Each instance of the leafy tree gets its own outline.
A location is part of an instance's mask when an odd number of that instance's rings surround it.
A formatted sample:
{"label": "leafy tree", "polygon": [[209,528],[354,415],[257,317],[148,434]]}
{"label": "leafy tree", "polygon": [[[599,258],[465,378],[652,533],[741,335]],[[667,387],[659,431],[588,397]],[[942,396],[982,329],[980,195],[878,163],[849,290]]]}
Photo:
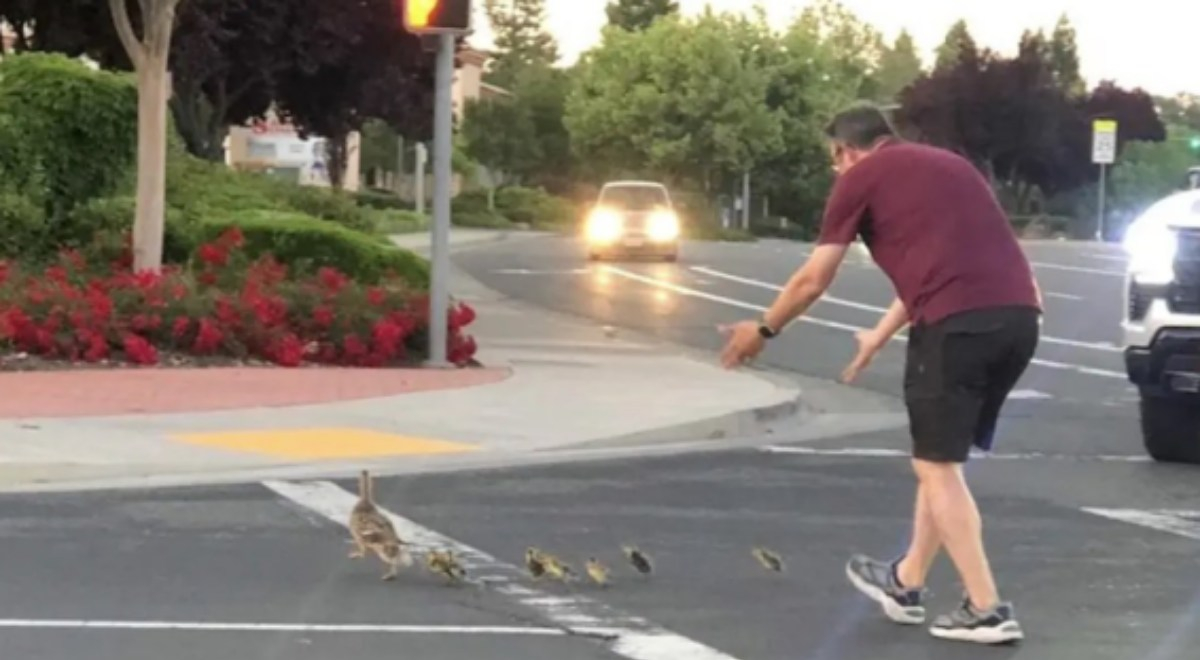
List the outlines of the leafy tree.
{"label": "leafy tree", "polygon": [[326,138],[330,148],[328,164],[332,184],[340,187],[347,157],[346,138],[353,132],[360,130],[368,118],[378,118],[410,138],[428,139],[431,127],[434,81],[434,55],[426,51],[418,38],[402,30],[396,4],[388,0],[366,0],[352,4],[330,3],[323,0],[292,0],[304,21],[292,21],[287,43],[293,55],[277,77],[276,95],[279,112],[295,124],[304,138],[315,134]]}
{"label": "leafy tree", "polygon": [[679,13],[679,7],[678,2],[674,0],[611,0],[605,9],[609,23],[626,30],[635,31],[646,29],[658,18]]}
{"label": "leafy tree", "polygon": [[1160,142],[1166,139],[1166,129],[1160,117],[1152,97],[1142,89],[1124,90],[1111,81],[1103,81],[1091,94],[1082,108],[1089,118],[1109,118],[1118,120],[1118,148],[1122,150],[1128,141],[1141,141]]}
{"label": "leafy tree", "polygon": [[[816,46],[814,64],[830,77],[825,81],[849,94],[851,100],[878,97],[878,85],[875,77],[886,49],[882,36],[877,30],[836,0],[817,0],[802,12],[790,30]],[[846,104],[840,100],[833,101],[841,105]]]}
{"label": "leafy tree", "polygon": [[970,33],[969,28],[965,20],[959,19],[949,30],[942,44],[937,48],[936,55],[935,69],[946,69],[954,67],[961,60],[966,59],[970,61],[978,60],[979,54],[979,49],[974,39]]}
{"label": "leafy tree", "polygon": [[878,83],[878,98],[887,101],[893,101],[902,90],[916,80],[922,73],[922,62],[911,35],[906,30],[901,32],[893,44],[883,52],[877,72],[875,76]]}
{"label": "leafy tree", "polygon": [[490,210],[495,210],[495,189],[504,185],[521,182],[521,173],[529,171],[535,167],[540,155],[535,135],[534,123],[527,106],[513,99],[505,98],[494,98],[469,102],[465,107],[462,134],[464,153],[475,161],[487,168]]}
{"label": "leafy tree", "polygon": [[573,72],[557,68],[543,67],[531,67],[522,71],[517,77],[512,88],[515,102],[524,108],[532,124],[533,138],[538,158],[515,172],[526,183],[541,186],[551,191],[566,192],[570,189],[570,178],[574,173],[575,162],[571,149],[570,137],[564,122],[567,95],[570,91]]}
{"label": "leafy tree", "polygon": [[1050,37],[1047,56],[1056,85],[1071,97],[1079,97],[1086,94],[1086,85],[1081,72],[1081,66],[1077,43],[1077,32],[1065,13],[1059,19]]}
{"label": "leafy tree", "polygon": [[776,37],[765,27],[756,47],[768,53],[766,63],[769,79],[766,104],[780,119],[783,148],[766,157],[755,172],[755,191],[771,199],[771,209],[776,213],[808,224],[816,222],[833,178],[825,145],[824,128],[830,117],[846,105],[863,97],[872,84],[872,51],[880,42],[869,27],[838,6],[828,4],[803,14],[781,35]]}
{"label": "leafy tree", "polygon": [[693,184],[710,193],[727,173],[747,171],[782,148],[779,114],[764,104],[770,82],[769,72],[756,64],[757,55],[742,49],[732,35],[731,19],[708,12],[696,18],[659,20],[643,32],[629,32],[613,27],[605,28],[602,44],[585,56],[567,102],[565,123],[571,135],[573,147],[583,162],[607,173],[651,173],[676,182]]}
{"label": "leafy tree", "polygon": [[229,126],[243,124],[250,119],[263,116],[269,109],[276,76],[285,67],[291,51],[287,42],[288,27],[296,18],[291,0],[188,0],[181,8],[170,60],[173,88],[170,106],[176,126],[188,151],[201,158],[218,161],[224,156],[223,141]]}
{"label": "leafy tree", "polygon": [[495,49],[498,53],[491,66],[488,77],[490,82],[501,87],[511,87],[522,69],[532,66],[551,67],[559,58],[558,47],[553,37],[545,28],[546,16],[545,0],[484,0],[484,9],[495,36]]}
{"label": "leafy tree", "polygon": [[1129,144],[1112,169],[1110,207],[1120,215],[1134,216],[1159,199],[1179,189],[1182,185],[1188,168],[1200,165],[1200,155],[1190,149],[1187,141],[1190,131],[1183,127],[1172,127],[1170,140],[1157,143],[1143,142]]}
{"label": "leafy tree", "polygon": [[1160,112],[1162,120],[1169,125],[1176,125],[1189,130],[1196,135],[1200,135],[1200,95],[1190,94],[1181,94],[1171,98],[1159,98],[1155,100]]}

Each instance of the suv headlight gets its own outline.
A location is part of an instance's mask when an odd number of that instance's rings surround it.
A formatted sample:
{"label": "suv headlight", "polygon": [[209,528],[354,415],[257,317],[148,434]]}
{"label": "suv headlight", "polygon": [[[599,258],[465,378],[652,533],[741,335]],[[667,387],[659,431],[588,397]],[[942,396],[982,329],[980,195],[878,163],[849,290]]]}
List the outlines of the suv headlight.
{"label": "suv headlight", "polygon": [[680,225],[678,217],[675,213],[668,211],[658,211],[651,215],[647,227],[647,233],[652,240],[662,242],[672,241],[678,238],[680,234]]}
{"label": "suv headlight", "polygon": [[601,209],[595,211],[590,215],[586,224],[586,233],[588,241],[603,243],[615,241],[619,238],[623,229],[623,218],[613,210]]}
{"label": "suv headlight", "polygon": [[1152,217],[1144,216],[1130,225],[1124,240],[1124,247],[1129,256],[1129,270],[1135,281],[1146,284],[1169,284],[1175,279],[1175,260],[1178,248],[1178,234],[1174,229]]}

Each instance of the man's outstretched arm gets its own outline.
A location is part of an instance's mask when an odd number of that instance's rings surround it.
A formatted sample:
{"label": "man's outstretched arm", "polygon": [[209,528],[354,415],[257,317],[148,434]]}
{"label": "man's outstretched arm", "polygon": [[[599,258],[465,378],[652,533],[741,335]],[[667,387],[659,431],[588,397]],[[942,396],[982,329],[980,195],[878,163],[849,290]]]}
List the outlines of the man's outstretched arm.
{"label": "man's outstretched arm", "polygon": [[760,331],[760,323],[775,333],[781,332],[787,325],[807,311],[829,287],[846,253],[848,246],[840,244],[819,245],[808,260],[787,283],[761,321],[748,321],[721,328],[729,338],[721,356],[721,362],[728,369],[755,357],[763,349],[765,340]]}
{"label": "man's outstretched arm", "polygon": [[790,323],[804,314],[828,289],[837,273],[848,249],[848,245],[827,244],[817,246],[808,260],[790,279],[765,315],[763,321],[770,328],[776,332],[780,332]]}

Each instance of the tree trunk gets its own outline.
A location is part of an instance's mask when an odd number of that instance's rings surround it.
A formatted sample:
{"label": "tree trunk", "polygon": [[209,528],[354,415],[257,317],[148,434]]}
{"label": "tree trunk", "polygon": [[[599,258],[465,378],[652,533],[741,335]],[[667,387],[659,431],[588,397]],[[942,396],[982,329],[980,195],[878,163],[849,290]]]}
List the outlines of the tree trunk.
{"label": "tree trunk", "polygon": [[343,188],[348,158],[347,136],[346,135],[326,137],[327,163],[327,170],[330,180],[331,187],[339,190]]}
{"label": "tree trunk", "polygon": [[150,56],[138,72],[139,103],[138,140],[137,198],[133,237],[134,271],[157,270],[161,267],[164,235],[167,134],[167,84],[166,57]]}
{"label": "tree trunk", "polygon": [[140,0],[143,34],[141,38],[135,33],[130,19],[126,0],[108,0],[117,34],[137,73],[138,87],[138,145],[137,196],[133,235],[134,271],[161,269],[164,234],[167,130],[167,109],[170,93],[167,65],[178,0]]}
{"label": "tree trunk", "polygon": [[195,88],[183,90],[177,88],[169,105],[176,126],[188,152],[196,157],[215,162],[221,162],[224,156],[223,139],[225,135],[225,128],[221,123],[218,109],[212,106],[202,91]]}

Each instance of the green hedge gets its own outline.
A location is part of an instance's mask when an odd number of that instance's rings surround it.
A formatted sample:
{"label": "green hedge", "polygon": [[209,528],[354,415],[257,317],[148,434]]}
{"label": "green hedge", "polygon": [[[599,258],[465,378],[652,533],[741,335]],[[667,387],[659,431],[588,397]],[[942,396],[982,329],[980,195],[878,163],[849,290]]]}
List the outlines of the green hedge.
{"label": "green hedge", "polygon": [[25,196],[44,208],[48,223],[58,228],[75,206],[94,198],[114,194],[122,183],[127,181],[135,161],[137,114],[137,90],[132,76],[93,70],[80,61],[59,54],[24,53],[6,55],[0,62],[0,179],[9,190]]}
{"label": "green hedge", "polygon": [[394,193],[378,190],[370,189],[361,191],[355,194],[355,198],[359,206],[373,209],[386,210],[415,211],[415,204],[403,199]]}
{"label": "green hedge", "polygon": [[497,190],[495,202],[497,211],[514,223],[526,224],[537,229],[551,229],[572,225],[578,220],[579,212],[570,201],[549,194],[542,190],[519,187],[508,187]]}
{"label": "green hedge", "polygon": [[43,242],[43,235],[45,224],[45,216],[43,210],[29,198],[11,193],[0,194],[0,258],[12,259],[30,256],[31,246],[41,246]]}
{"label": "green hedge", "polygon": [[252,257],[267,253],[274,255],[279,261],[302,271],[314,271],[323,266],[335,267],[359,282],[376,283],[393,271],[415,288],[426,289],[429,283],[428,263],[411,252],[378,241],[373,237],[301,214],[281,211],[257,210],[239,214],[236,218],[206,219],[199,224],[199,236],[202,242],[215,239],[231,227],[239,227],[245,236],[247,253]]}
{"label": "green hedge", "polygon": [[239,213],[249,209],[297,212],[339,224],[360,231],[375,232],[374,216],[366,209],[359,206],[352,194],[320,187],[303,186],[274,178],[264,174],[237,171],[221,163],[212,163],[184,154],[174,154],[168,164],[167,204],[193,217],[212,217],[224,214]]}

